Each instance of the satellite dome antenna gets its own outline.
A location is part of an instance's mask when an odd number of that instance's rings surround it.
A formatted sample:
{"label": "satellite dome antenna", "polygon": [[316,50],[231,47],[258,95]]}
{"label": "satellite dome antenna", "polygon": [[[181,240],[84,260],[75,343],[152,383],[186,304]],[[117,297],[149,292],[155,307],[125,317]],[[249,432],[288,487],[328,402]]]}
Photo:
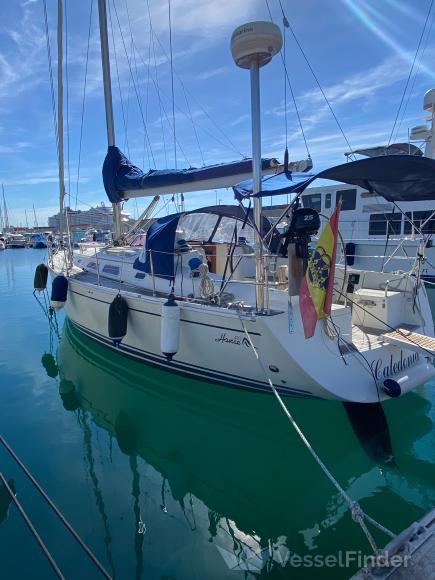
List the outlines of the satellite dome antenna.
{"label": "satellite dome antenna", "polygon": [[254,219],[256,227],[255,235],[256,267],[256,293],[257,311],[261,314],[265,308],[264,291],[264,277],[263,245],[261,235],[261,219],[262,205],[261,198],[254,195],[261,190],[262,163],[261,154],[260,92],[259,69],[269,63],[272,59],[281,49],[283,42],[280,28],[273,22],[257,21],[242,25],[235,29],[231,38],[231,50],[233,58],[237,66],[250,70],[251,90],[252,155],[253,192],[254,198]]}
{"label": "satellite dome antenna", "polygon": [[423,109],[429,113],[430,117],[426,120],[430,121],[430,126],[424,125],[419,125],[411,128],[409,136],[411,141],[423,141],[425,144],[425,150],[424,155],[433,159],[435,159],[435,140],[434,136],[435,132],[435,89],[430,89],[425,93],[423,103]]}

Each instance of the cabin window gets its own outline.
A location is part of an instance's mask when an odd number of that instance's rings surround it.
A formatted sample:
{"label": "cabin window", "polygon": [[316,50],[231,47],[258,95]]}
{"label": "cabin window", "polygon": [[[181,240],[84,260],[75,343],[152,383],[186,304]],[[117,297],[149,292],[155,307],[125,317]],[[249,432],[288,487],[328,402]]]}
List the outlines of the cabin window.
{"label": "cabin window", "polygon": [[135,278],[142,279],[144,279],[146,274],[142,272],[139,272],[135,274]]}
{"label": "cabin window", "polygon": [[89,262],[86,267],[92,269],[97,269],[97,266],[95,262]]}
{"label": "cabin window", "polygon": [[378,213],[374,214],[371,214],[369,220],[369,235],[386,235],[387,233],[390,235],[396,234],[396,235],[401,233],[401,214],[385,213]]}
{"label": "cabin window", "polygon": [[356,199],[357,189],[349,189],[347,190],[341,190],[336,192],[336,206],[341,198],[342,202],[341,211],[352,210],[356,209]]}
{"label": "cabin window", "polygon": [[103,270],[104,273],[106,273],[114,275],[118,275],[119,273],[119,267],[111,265],[104,265]]}
{"label": "cabin window", "polygon": [[332,195],[331,193],[327,193],[325,196],[325,209],[330,209],[331,207]]}
{"label": "cabin window", "polygon": [[[434,210],[430,210],[428,211],[422,211],[406,212],[406,216],[412,221],[418,229],[422,230],[422,233],[429,234],[435,233],[435,215],[432,216]],[[412,234],[413,228],[412,224],[405,218],[404,229],[404,234]],[[414,227],[414,233],[418,233]]]}
{"label": "cabin window", "polygon": [[311,208],[320,213],[322,209],[321,204],[321,194],[307,194],[302,196],[303,207],[306,208]]}

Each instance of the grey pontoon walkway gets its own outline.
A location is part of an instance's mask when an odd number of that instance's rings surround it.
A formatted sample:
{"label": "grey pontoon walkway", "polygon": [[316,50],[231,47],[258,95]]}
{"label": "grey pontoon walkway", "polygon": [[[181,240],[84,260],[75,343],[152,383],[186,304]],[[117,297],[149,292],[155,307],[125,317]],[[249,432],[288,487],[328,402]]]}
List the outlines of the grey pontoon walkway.
{"label": "grey pontoon walkway", "polygon": [[350,580],[365,580],[369,579],[384,580],[388,579],[395,580],[428,580],[435,577],[435,508],[419,522],[414,523],[395,538],[385,547],[384,552],[395,558],[397,565],[393,567],[379,567],[359,570]]}

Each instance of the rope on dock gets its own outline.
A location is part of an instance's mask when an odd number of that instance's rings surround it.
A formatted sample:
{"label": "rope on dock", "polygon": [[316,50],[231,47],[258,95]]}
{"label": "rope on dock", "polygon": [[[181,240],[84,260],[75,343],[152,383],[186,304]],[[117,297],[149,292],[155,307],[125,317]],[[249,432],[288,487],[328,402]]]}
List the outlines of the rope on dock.
{"label": "rope on dock", "polygon": [[12,500],[16,506],[32,534],[35,538],[42,550],[58,578],[65,580],[65,578],[62,573],[51,554],[36,530],[13,491],[10,487],[7,481],[0,471],[0,479],[11,497]]}
{"label": "rope on dock", "polygon": [[375,554],[379,551],[373,537],[367,527],[365,520],[384,533],[391,538],[396,538],[395,534],[364,512],[358,502],[353,500],[339,483],[313,448],[296,421],[291,414],[268,374],[264,366],[248,332],[245,324],[241,316],[239,316],[240,321],[247,339],[270,387],[282,409],[302,441],[315,460],[334,486],[349,505],[351,512],[352,518],[355,522],[359,523],[363,531]]}
{"label": "rope on dock", "polygon": [[[108,580],[112,580],[112,578],[90,549],[56,506],[43,489],[9,445],[0,433],[0,442],[6,449],[17,464],[22,470],[48,504],[84,551],[99,570],[104,577]],[[4,479],[0,473],[0,477],[4,480]]]}

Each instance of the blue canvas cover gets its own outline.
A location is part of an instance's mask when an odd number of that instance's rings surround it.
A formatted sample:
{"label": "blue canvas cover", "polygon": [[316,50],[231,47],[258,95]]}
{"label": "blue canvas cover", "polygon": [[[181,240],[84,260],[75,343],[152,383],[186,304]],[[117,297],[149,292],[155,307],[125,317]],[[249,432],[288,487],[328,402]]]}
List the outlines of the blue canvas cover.
{"label": "blue canvas cover", "polygon": [[[375,192],[391,202],[406,201],[405,202],[435,200],[435,160],[430,158],[410,155],[383,155],[342,164],[322,171],[308,178],[306,174],[293,174],[284,172],[270,177],[262,178],[262,190],[255,196],[259,197],[294,193],[300,194],[316,179],[326,179],[359,186],[371,192]],[[251,180],[237,185],[233,188],[237,199],[253,197]]]}
{"label": "blue canvas cover", "polygon": [[240,201],[245,198],[287,194],[292,193],[301,193],[316,177],[316,175],[304,173],[293,173],[288,171],[284,171],[274,175],[263,177],[261,183],[261,190],[259,194],[253,196],[253,183],[252,179],[246,180],[233,187],[235,198]]}
{"label": "blue canvas cover", "polygon": [[[113,203],[118,203],[126,199],[122,193],[126,191],[158,188],[184,185],[198,181],[216,179],[222,177],[229,177],[252,171],[252,159],[246,159],[241,161],[219,164],[198,168],[192,168],[181,170],[166,169],[162,170],[151,170],[146,173],[131,163],[123,153],[116,146],[109,146],[103,166],[103,180],[105,189],[109,199]],[[278,162],[273,159],[262,159],[263,169],[268,169]]]}
{"label": "blue canvas cover", "polygon": [[[161,218],[155,222],[149,227],[146,238],[146,258],[144,270],[147,274],[155,273],[153,275],[171,280],[175,275],[174,266],[174,248],[176,231],[179,219],[184,214],[178,213]],[[138,269],[136,263],[135,268]]]}
{"label": "blue canvas cover", "polygon": [[[172,279],[175,274],[175,259],[174,251],[176,231],[178,224],[180,218],[187,215],[201,213],[208,213],[222,217],[232,218],[242,222],[248,221],[253,218],[253,212],[236,205],[219,205],[200,208],[187,212],[174,214],[160,218],[150,226],[146,235],[145,248],[145,261],[141,261],[138,257],[135,261],[133,268],[149,274],[153,272],[156,276],[168,279]],[[267,217],[263,216],[262,223],[262,234],[263,236],[271,229],[271,224]],[[276,241],[273,236],[268,243],[272,252]],[[153,262],[151,268],[151,253]]]}

